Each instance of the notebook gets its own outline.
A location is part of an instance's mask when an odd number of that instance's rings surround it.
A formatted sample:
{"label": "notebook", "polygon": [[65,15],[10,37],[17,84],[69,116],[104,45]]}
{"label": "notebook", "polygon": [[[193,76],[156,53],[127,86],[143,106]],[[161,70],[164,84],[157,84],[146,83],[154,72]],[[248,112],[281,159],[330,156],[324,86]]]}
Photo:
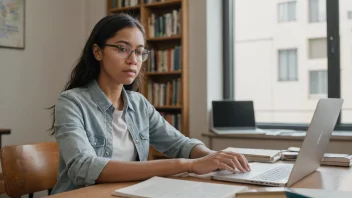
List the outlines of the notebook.
{"label": "notebook", "polygon": [[160,177],[152,177],[152,178],[134,185],[116,190],[112,192],[112,196],[118,196],[132,198],[171,198],[189,197],[196,198],[231,198],[235,197],[237,192],[246,191],[248,188],[244,186],[227,185],[202,182],[189,181],[176,179],[172,179]]}
{"label": "notebook", "polygon": [[236,194],[236,198],[314,198],[312,197],[327,198],[335,197],[342,198],[348,198],[352,197],[352,192],[345,191],[327,190],[316,189],[298,188],[290,188],[274,187],[271,187],[267,188],[254,189],[244,192],[240,192]]}
{"label": "notebook", "polygon": [[270,163],[278,161],[280,158],[280,156],[281,150],[260,149],[244,148],[239,148],[229,147],[224,150],[225,151],[229,151],[239,153],[245,156],[248,161],[251,162],[268,162]]}

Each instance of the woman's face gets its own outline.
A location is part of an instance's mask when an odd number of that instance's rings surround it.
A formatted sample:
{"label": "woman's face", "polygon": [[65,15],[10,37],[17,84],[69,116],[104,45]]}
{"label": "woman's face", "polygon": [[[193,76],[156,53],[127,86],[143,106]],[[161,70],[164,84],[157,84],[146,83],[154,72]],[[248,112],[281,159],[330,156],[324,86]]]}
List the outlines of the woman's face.
{"label": "woman's face", "polygon": [[[120,84],[131,84],[135,79],[139,73],[141,68],[143,59],[147,56],[145,48],[144,38],[142,32],[136,27],[129,27],[121,30],[117,32],[115,36],[107,40],[105,44],[107,44],[101,49],[99,49],[100,59],[101,66],[100,77],[108,78],[115,83]],[[134,50],[132,54],[130,50]]]}

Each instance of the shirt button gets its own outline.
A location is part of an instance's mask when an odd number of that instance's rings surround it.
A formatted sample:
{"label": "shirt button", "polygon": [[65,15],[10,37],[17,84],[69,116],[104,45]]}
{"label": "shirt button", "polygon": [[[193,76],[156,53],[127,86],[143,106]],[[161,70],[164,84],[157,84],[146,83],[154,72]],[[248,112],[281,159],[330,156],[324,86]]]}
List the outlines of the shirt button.
{"label": "shirt button", "polygon": [[135,140],[136,144],[140,143],[139,142],[139,140]]}

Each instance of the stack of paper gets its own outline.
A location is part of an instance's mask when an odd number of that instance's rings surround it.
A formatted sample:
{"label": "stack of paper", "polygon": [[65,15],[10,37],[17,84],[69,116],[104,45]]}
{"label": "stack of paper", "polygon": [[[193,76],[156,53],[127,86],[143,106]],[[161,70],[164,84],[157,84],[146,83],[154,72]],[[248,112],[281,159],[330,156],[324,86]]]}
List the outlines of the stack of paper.
{"label": "stack of paper", "polygon": [[[352,155],[348,154],[341,154],[329,153],[325,153],[321,163],[322,165],[341,166],[348,167],[352,166]],[[282,152],[281,155],[281,159],[284,160],[296,160],[296,159],[300,150],[300,148],[296,147],[289,147],[286,152]]]}
{"label": "stack of paper", "polygon": [[115,190],[112,194],[113,196],[117,196],[133,198],[179,198],[183,197],[196,198],[234,198],[237,192],[246,191],[248,188],[244,186],[227,185],[202,182],[186,181],[187,180],[172,179],[160,177],[154,177],[152,178],[134,185],[128,187]]}
{"label": "stack of paper", "polygon": [[239,153],[245,156],[248,161],[253,162],[271,162],[269,163],[275,162],[280,159],[280,155],[281,151],[279,150],[260,149],[259,149],[239,148],[229,147],[224,150],[225,151],[229,151]]}
{"label": "stack of paper", "polygon": [[344,166],[348,167],[352,165],[352,155],[346,154],[338,154],[326,153],[321,163],[323,165],[343,166]]}

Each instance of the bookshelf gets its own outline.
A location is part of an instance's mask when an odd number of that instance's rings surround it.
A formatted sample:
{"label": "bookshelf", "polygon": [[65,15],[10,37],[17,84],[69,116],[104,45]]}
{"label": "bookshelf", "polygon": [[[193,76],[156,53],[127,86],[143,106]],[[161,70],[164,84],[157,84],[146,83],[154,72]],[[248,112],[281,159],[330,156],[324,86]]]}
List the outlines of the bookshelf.
{"label": "bookshelf", "polygon": [[[140,91],[170,124],[181,131],[185,136],[189,136],[189,110],[188,87],[188,35],[187,31],[188,23],[187,19],[188,7],[188,0],[107,0],[107,14],[122,13],[126,13],[131,15],[138,19],[144,26],[147,34],[146,41],[148,47],[151,51],[150,56],[143,66],[145,70],[144,75],[144,82]],[[149,159],[156,159],[165,158],[161,154],[151,147],[150,152]]]}

